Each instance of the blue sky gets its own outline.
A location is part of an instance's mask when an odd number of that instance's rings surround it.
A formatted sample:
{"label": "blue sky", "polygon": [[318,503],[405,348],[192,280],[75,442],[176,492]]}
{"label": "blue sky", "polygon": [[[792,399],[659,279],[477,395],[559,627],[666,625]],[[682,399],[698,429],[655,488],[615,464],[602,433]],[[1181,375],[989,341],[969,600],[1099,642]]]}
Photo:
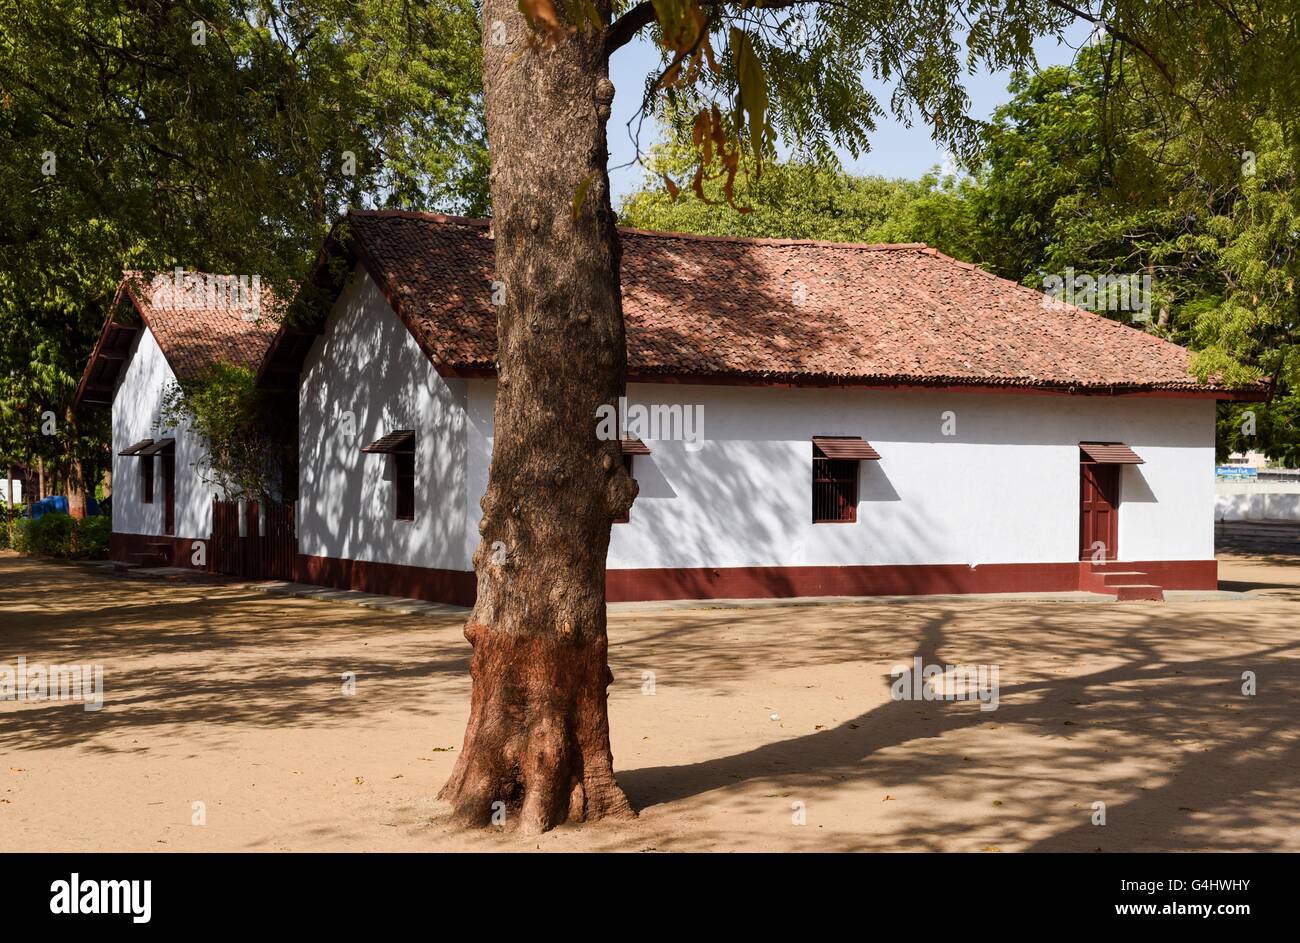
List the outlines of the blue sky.
{"label": "blue sky", "polygon": [[[658,53],[649,41],[639,38],[615,53],[611,65],[611,78],[617,91],[609,127],[611,189],[615,205],[626,195],[640,188],[645,173],[640,166],[620,167],[635,157],[635,151],[626,124],[637,112],[646,77],[659,65]],[[944,164],[944,154],[931,138],[929,126],[915,124],[909,128],[889,117],[881,118],[871,141],[871,150],[855,159],[840,155],[845,168],[852,173],[917,178],[937,164]],[[997,106],[1007,101],[1008,73],[979,72],[966,77],[966,88],[971,101],[971,115],[987,118]],[[1068,45],[1052,40],[1041,40],[1034,46],[1040,67],[1071,62],[1077,47],[1086,41],[1090,31],[1083,23],[1070,31]],[[640,142],[642,153],[646,152],[658,135],[652,121],[647,120],[641,129]],[[871,81],[867,87],[887,107],[891,86]]]}

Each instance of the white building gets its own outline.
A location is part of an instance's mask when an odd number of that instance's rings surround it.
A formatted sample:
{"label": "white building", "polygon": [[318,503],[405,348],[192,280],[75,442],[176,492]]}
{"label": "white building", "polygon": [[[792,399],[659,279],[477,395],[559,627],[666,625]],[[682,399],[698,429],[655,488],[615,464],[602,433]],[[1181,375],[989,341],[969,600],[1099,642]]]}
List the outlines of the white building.
{"label": "white building", "polygon": [[[627,522],[614,524],[608,559],[609,600],[1106,589],[1124,598],[1158,598],[1161,589],[1216,586],[1213,534],[1215,399],[1261,395],[1200,384],[1189,373],[1185,349],[1072,306],[1044,306],[1043,295],[921,246],[870,246],[692,237],[629,231],[624,234],[623,285],[629,359],[628,417],[641,405],[678,420],[676,428],[630,429],[625,444],[640,491]],[[347,242],[335,230],[318,274],[326,299],[312,322],[280,329],[260,373],[263,386],[299,389],[298,578],[329,585],[469,604],[476,587],[471,565],[493,441],[495,321],[491,234],[485,222],[409,213],[353,212]],[[353,272],[342,284],[330,283],[330,259]]]}
{"label": "white building", "polygon": [[113,471],[111,559],[126,562],[194,566],[196,542],[209,540],[215,488],[209,483],[204,443],[183,424],[170,428],[163,419],[164,398],[171,384],[182,383],[219,361],[256,370],[275,334],[276,324],[261,314],[272,302],[269,294],[260,290],[251,298],[229,290],[228,278],[192,272],[166,273],[152,278],[132,272],[125,275],[78,387],[77,405],[111,406]]}

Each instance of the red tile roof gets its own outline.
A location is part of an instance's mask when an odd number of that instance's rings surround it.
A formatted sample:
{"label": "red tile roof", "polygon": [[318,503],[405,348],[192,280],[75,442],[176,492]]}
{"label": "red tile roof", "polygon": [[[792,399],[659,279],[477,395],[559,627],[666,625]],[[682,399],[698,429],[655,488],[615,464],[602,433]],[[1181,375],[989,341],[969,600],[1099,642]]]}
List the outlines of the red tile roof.
{"label": "red tile roof", "polygon": [[[1223,388],[1199,383],[1189,373],[1187,349],[1071,305],[1044,305],[1045,295],[919,244],[875,245],[711,237],[623,230],[622,284],[630,376],[640,379],[709,379],[782,383],[862,383],[872,385],[977,385],[1113,392],[1154,390],[1211,392]],[[395,211],[354,211],[348,215],[357,253],[438,368],[450,372],[493,369],[496,353],[495,310],[490,301],[494,251],[488,221]]]}
{"label": "red tile roof", "polygon": [[182,271],[179,282],[175,272],[149,277],[140,272],[126,272],[79,384],[75,404],[110,405],[120,369],[142,322],[150,329],[174,373],[182,381],[218,361],[257,370],[276,335],[281,306],[269,288],[260,285],[254,296],[252,278],[244,282],[248,293],[242,298],[225,277]]}
{"label": "red tile roof", "polygon": [[257,370],[278,328],[279,306],[269,286],[259,285],[246,276],[241,297],[237,278],[195,272],[165,273],[152,276],[130,271],[124,277],[122,291],[132,301],[179,379],[189,378],[217,361]]}

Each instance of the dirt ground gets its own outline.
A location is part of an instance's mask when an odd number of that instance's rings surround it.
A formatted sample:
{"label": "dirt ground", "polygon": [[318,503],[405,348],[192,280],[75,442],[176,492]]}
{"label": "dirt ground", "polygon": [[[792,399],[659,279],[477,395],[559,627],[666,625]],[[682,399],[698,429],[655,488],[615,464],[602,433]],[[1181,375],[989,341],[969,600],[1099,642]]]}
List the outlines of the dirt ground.
{"label": "dirt ground", "polygon": [[[127,579],[0,554],[0,662],[103,664],[105,704],[99,712],[68,702],[0,702],[0,850],[951,850],[955,851],[1300,850],[1300,558],[1222,558],[1223,588],[1249,591],[1249,598],[1122,604],[984,599],[798,607],[621,612],[611,617],[611,719],[617,775],[641,815],[631,823],[567,826],[527,839],[507,826],[466,833],[449,830],[434,796],[459,750],[468,708],[468,651],[458,617],[415,617],[218,586]],[[890,667],[919,655],[928,663],[998,665],[1001,700],[992,712],[971,701],[892,700]],[[1257,694],[1243,695],[1243,672],[1255,672]],[[1105,802],[1105,825],[1092,824],[1097,802]],[[346,672],[356,673],[355,694],[344,694]]]}

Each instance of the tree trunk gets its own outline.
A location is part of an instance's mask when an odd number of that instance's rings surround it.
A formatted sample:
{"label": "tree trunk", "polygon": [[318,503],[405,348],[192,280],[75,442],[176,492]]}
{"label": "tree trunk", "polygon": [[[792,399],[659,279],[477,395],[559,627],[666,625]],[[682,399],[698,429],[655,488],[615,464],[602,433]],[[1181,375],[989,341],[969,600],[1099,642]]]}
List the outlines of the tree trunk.
{"label": "tree trunk", "polygon": [[66,473],[68,512],[71,517],[79,519],[86,517],[86,498],[82,462],[77,450],[78,434],[74,409],[70,404],[65,411],[64,426],[67,445]]}
{"label": "tree trunk", "polygon": [[[615,403],[625,389],[626,357],[619,283],[620,247],[609,195],[605,125],[613,92],[598,32],[584,30],[548,49],[539,48],[514,0],[485,0],[483,14],[485,109],[492,165],[491,184],[497,280],[504,284],[505,300],[498,310],[498,361],[494,445],[476,554],[477,600],[464,633],[473,647],[471,713],[462,752],[439,797],[452,802],[454,819],[464,824],[486,824],[497,810],[517,811],[524,832],[541,832],[562,822],[634,814],[613,776],[607,710],[608,665],[605,608],[605,561],[612,520],[629,509],[637,487],[625,472],[618,442],[597,440],[597,407]],[[586,196],[576,217],[572,206],[578,193]]]}
{"label": "tree trunk", "polygon": [[37,462],[38,468],[38,479],[37,500],[39,501],[45,497],[45,479],[43,458],[38,458]]}

